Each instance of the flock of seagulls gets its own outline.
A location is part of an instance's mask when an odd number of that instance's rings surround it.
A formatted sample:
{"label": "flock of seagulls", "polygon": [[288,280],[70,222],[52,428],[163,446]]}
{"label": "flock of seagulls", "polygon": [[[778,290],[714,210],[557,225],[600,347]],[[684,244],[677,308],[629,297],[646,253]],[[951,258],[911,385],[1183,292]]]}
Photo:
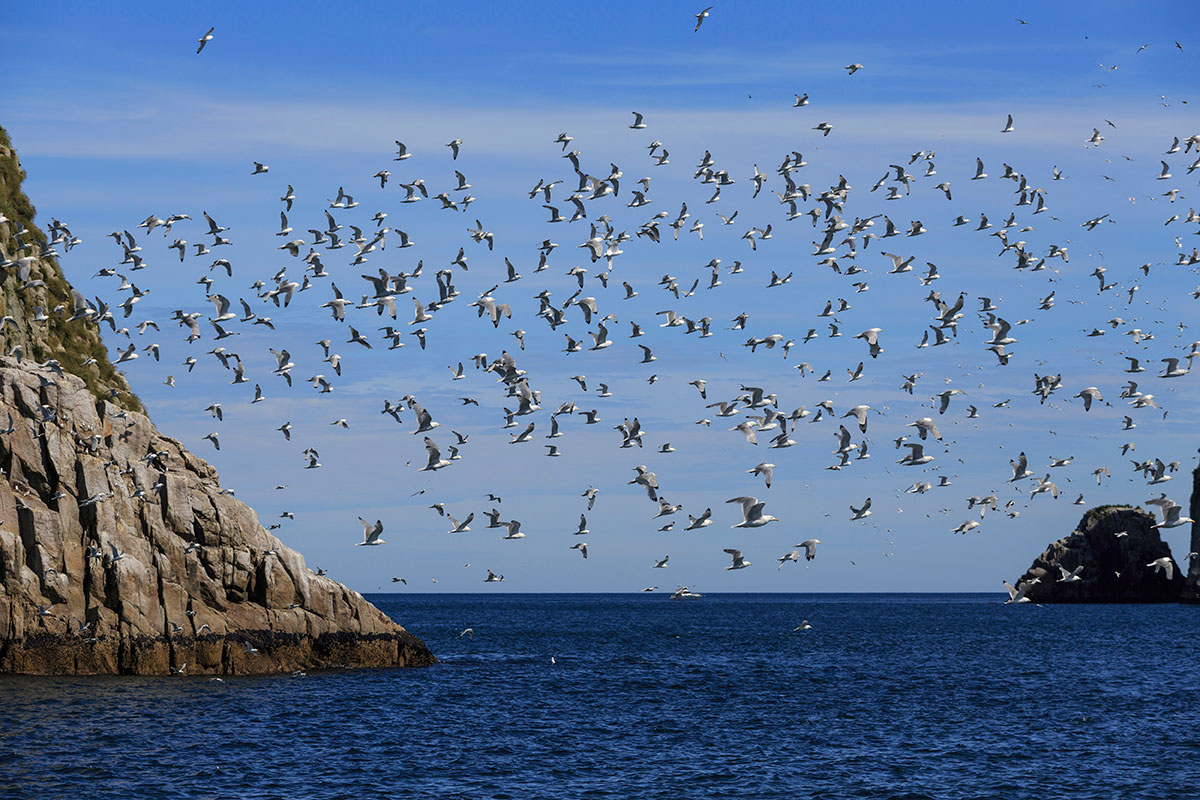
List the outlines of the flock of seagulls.
{"label": "flock of seagulls", "polygon": [[[1096,415],[1095,432],[1121,439],[1151,415],[1166,416],[1172,384],[1187,386],[1200,341],[1180,344],[1189,320],[1157,318],[1164,306],[1141,306],[1160,272],[1197,272],[1200,252],[1181,241],[1200,232],[1200,212],[1186,209],[1186,184],[1151,198],[1172,210],[1164,226],[1180,237],[1141,265],[1115,265],[1087,243],[1090,232],[1117,223],[1118,213],[1099,207],[1091,218],[1064,221],[1049,214],[1054,187],[1071,176],[1033,164],[944,163],[931,148],[881,162],[875,186],[857,188],[842,174],[824,187],[806,177],[838,125],[812,118],[808,157],[793,149],[749,165],[723,160],[711,151],[688,155],[655,135],[653,115],[633,111],[624,127],[646,147],[642,164],[620,166],[567,132],[545,138],[550,168],[524,189],[529,226],[542,226],[536,246],[484,221],[495,214],[484,187],[471,184],[472,143],[451,137],[437,153],[396,143],[386,164],[324,194],[295,178],[280,195],[277,266],[265,267],[234,245],[245,226],[196,210],[149,216],[111,234],[110,262],[96,276],[113,280],[110,299],[73,294],[73,306],[36,311],[34,325],[56,316],[70,325],[99,325],[116,349],[115,362],[133,371],[178,346],[149,340],[171,329],[137,313],[150,291],[140,272],[174,260],[196,279],[195,301],[172,312],[190,354],[162,383],[176,389],[202,360],[219,367],[248,405],[305,391],[332,404],[364,359],[395,358],[397,375],[405,375],[404,350],[448,352],[448,373],[407,377],[440,390],[380,398],[381,413],[425,445],[413,468],[429,481],[415,495],[450,490],[454,480],[438,476],[466,459],[492,419],[513,450],[539,447],[549,459],[561,457],[590,425],[611,431],[613,449],[654,453],[663,465],[689,456],[638,416],[612,411],[631,389],[587,376],[588,361],[619,351],[627,384],[673,385],[671,414],[682,420],[695,405],[695,425],[729,456],[732,489],[701,511],[666,498],[679,490],[648,464],[635,464],[620,502],[644,502],[653,533],[759,529],[776,522],[829,537],[832,523],[815,517],[784,522],[766,511],[773,484],[785,474],[793,491],[816,469],[854,477],[891,452],[890,466],[870,473],[872,496],[942,495],[942,514],[967,516],[945,532],[980,533],[988,511],[1014,521],[1043,494],[1055,502],[1080,466],[1102,486],[1137,442],[1115,444],[1106,463],[1078,465],[1063,454],[996,459],[989,486],[955,498],[959,441],[990,425],[1000,431],[1019,391],[1031,408],[1050,405],[1075,419]],[[490,493],[491,511],[449,510],[445,499],[431,505],[455,537],[493,531],[506,542],[566,535],[583,562],[606,548],[587,520],[602,490],[584,475],[586,505],[574,530],[529,530]],[[1105,335],[1121,345],[1074,375],[1042,360],[1035,330],[1065,302],[1090,310],[1089,330],[1077,332],[1076,348]],[[921,242],[953,233],[974,239],[1001,282],[1044,285],[1036,305],[968,293],[968,267],[932,262]],[[82,241],[56,218],[44,243],[22,230],[2,266],[16,271],[18,290],[29,289],[31,258],[66,255]],[[1142,178],[1165,182],[1200,170],[1200,132],[1164,136],[1162,159]],[[405,257],[426,235],[404,219],[422,202],[455,218],[464,237],[420,251],[435,263]],[[668,336],[686,337],[719,353],[726,374],[695,373]],[[479,341],[499,356],[457,348],[465,333],[441,326],[449,306],[471,308]],[[748,310],[726,306],[726,320],[696,310],[734,285],[761,287]],[[652,275],[658,254],[680,244],[714,252],[675,274]],[[1152,486],[1170,481],[1182,462],[1161,454],[1134,463],[1133,474]],[[955,207],[959,181],[993,187],[986,213]],[[822,539],[810,536],[775,558],[778,566],[814,562]],[[940,217],[900,221],[917,194],[942,202]],[[751,569],[751,538],[723,548],[730,570]],[[1161,509],[1163,529],[1191,522],[1166,496],[1145,502]],[[383,546],[384,520],[360,516],[363,546]],[[869,496],[849,506],[843,523],[876,525]],[[684,163],[684,191],[658,188],[658,169]],[[267,156],[249,166],[247,178],[276,197]],[[1106,137],[1090,123],[1073,147],[1105,154]],[[296,320],[315,330],[314,313],[341,334],[295,340]],[[653,294],[668,307],[638,319],[625,311]],[[1001,112],[994,128],[1010,142],[1021,134],[1020,120]],[[218,424],[235,413],[230,402],[211,402],[203,411]],[[312,442],[305,446],[296,468],[325,469]],[[478,422],[466,433],[442,423],[451,409]],[[897,321],[893,307],[914,291],[928,292]],[[269,354],[243,358],[236,336],[255,348],[267,336]],[[337,411],[326,427],[352,430],[359,419]],[[819,100],[797,92],[795,114],[810,114]],[[847,363],[829,357],[844,341],[860,349]],[[855,81],[870,80],[870,68],[855,62],[843,68]],[[957,371],[946,371],[931,353],[955,351]],[[814,462],[815,441],[833,444],[828,463]],[[1012,603],[1026,602],[1027,585],[1006,585]],[[290,443],[298,425],[281,418],[276,431]],[[745,481],[760,481],[768,501],[743,492]],[[795,248],[795,231],[814,238],[812,252]],[[891,399],[878,389],[880,376],[896,380]],[[1094,277],[1099,284],[1075,291],[1070,283]],[[709,17],[711,6],[695,15],[697,33]],[[214,37],[212,27],[198,41],[200,54]],[[566,369],[557,380],[549,351]],[[219,431],[202,437],[221,450]],[[667,555],[645,567],[669,568]],[[1173,573],[1161,560],[1145,568]],[[489,569],[483,583],[506,579]],[[1013,397],[992,402],[1000,388]]]}

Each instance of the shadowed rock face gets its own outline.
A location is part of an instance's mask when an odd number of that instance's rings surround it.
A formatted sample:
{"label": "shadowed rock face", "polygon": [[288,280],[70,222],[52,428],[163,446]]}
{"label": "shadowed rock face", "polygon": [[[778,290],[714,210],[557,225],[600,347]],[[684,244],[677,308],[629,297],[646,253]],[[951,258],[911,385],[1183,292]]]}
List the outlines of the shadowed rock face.
{"label": "shadowed rock face", "polygon": [[[1187,515],[1194,520],[1191,527],[1190,546],[1190,552],[1200,552],[1200,466],[1193,471],[1193,487],[1189,505],[1189,511]],[[1188,583],[1190,589],[1189,594],[1191,599],[1196,600],[1200,595],[1200,558],[1196,558],[1189,561]]]}
{"label": "shadowed rock face", "polygon": [[[1154,527],[1155,517],[1131,507],[1106,506],[1088,511],[1071,534],[1051,544],[1022,577],[1021,581],[1040,580],[1027,591],[1027,596],[1035,603],[1076,602],[1174,602],[1180,599],[1185,583],[1185,576],[1172,558],[1172,578],[1167,580],[1165,573],[1147,565],[1159,558],[1171,556],[1170,550]],[[1080,565],[1084,566],[1078,582],[1061,582],[1060,566],[1070,572]]]}
{"label": "shadowed rock face", "polygon": [[[0,357],[0,429],[13,417],[12,431],[0,435],[0,464],[9,478],[0,483],[0,671],[49,674],[131,673],[164,674],[187,663],[186,673],[265,673],[328,667],[376,667],[432,664],[433,658],[423,644],[354,591],[308,570],[302,557],[264,530],[253,511],[221,489],[215,469],[155,429],[147,417],[95,398],[79,377]],[[260,652],[247,652],[246,641]]]}

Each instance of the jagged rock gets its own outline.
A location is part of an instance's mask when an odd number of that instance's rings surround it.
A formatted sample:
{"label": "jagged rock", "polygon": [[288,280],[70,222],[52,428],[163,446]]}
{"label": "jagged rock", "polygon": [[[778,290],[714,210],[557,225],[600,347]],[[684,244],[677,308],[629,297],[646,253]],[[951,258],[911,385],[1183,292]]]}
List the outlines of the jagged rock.
{"label": "jagged rock", "polygon": [[[421,642],[352,590],[307,569],[303,558],[265,530],[252,510],[221,490],[215,469],[157,431],[146,416],[95,398],[82,379],[0,357],[0,422],[13,413],[14,430],[0,437],[0,464],[9,479],[0,481],[0,671],[48,674],[123,673],[164,674],[187,663],[187,673],[264,673],[339,666],[371,667],[431,664],[433,657]],[[43,421],[42,405],[54,409],[54,418]]]}
{"label": "jagged rock", "polygon": [[[1185,584],[1185,576],[1173,559],[1169,548],[1154,527],[1155,518],[1142,510],[1124,506],[1102,506],[1088,511],[1071,534],[1051,544],[1019,581],[1036,581],[1026,594],[1034,603],[1079,602],[1173,602],[1179,600]],[[1164,572],[1147,565],[1162,557],[1172,558],[1172,578],[1168,580]],[[1061,582],[1060,566],[1070,572],[1082,565],[1079,581]]]}

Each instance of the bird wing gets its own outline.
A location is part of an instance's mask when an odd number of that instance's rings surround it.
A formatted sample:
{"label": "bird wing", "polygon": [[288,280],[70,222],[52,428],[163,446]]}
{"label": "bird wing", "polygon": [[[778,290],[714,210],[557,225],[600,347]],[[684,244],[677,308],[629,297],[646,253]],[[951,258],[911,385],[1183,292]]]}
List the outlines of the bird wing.
{"label": "bird wing", "polygon": [[742,496],[725,501],[728,503],[740,503],[742,507],[742,511],[744,520],[750,519],[751,512],[754,507],[759,504],[757,498],[749,496]]}

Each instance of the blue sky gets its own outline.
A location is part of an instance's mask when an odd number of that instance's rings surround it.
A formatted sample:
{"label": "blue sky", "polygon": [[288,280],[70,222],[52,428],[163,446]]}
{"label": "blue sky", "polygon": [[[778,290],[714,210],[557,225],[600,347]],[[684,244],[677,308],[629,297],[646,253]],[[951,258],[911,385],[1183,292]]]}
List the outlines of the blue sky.
{"label": "blue sky", "polygon": [[[1200,132],[1192,86],[1200,40],[1188,39],[1200,15],[1185,3],[1074,3],[963,10],[958,4],[827,6],[716,4],[699,32],[692,31],[699,5],[610,3],[604,7],[362,4],[337,12],[323,3],[224,5],[25,6],[11,10],[0,43],[31,54],[0,94],[42,224],[56,216],[84,241],[61,261],[70,280],[88,294],[121,303],[117,279],[90,277],[123,258],[107,232],[133,230],[150,267],[127,275],[148,293],[126,322],[139,347],[160,343],[160,363],[144,354],[124,371],[161,429],[216,465],[227,485],[310,564],[365,592],[405,576],[410,590],[627,591],[685,583],[713,591],[962,591],[999,589],[1093,505],[1157,497],[1118,448],[1132,440],[1135,456],[1195,466],[1195,376],[1157,379],[1161,358],[1184,355],[1197,338],[1196,269],[1172,265],[1200,242],[1184,218],[1197,203],[1196,152],[1165,155],[1173,140]],[[334,282],[351,299],[368,290],[360,274],[426,268],[410,285],[424,303],[437,297],[433,275],[465,248],[470,270],[454,269],[461,296],[428,321],[428,350],[417,347],[409,296],[396,303],[407,347],[389,353],[375,328],[392,321],[352,309],[348,320],[377,344],[369,353],[319,306],[333,296],[326,277],[282,310],[255,298],[251,284],[281,269],[298,281],[305,266],[276,247],[325,224],[324,211],[371,234],[378,209],[416,244],[400,250],[397,232],[360,267],[350,267],[355,247],[321,253]],[[869,458],[831,472],[837,420],[799,423],[787,450],[750,445],[705,403],[735,397],[744,384],[779,394],[780,408],[870,405]],[[794,150],[809,163],[792,175],[818,193],[847,177],[846,223],[885,212],[902,230],[920,219],[927,234],[857,243],[857,277],[835,274],[812,254],[823,233],[806,217],[788,222],[775,167]],[[276,331],[241,323],[227,345],[244,359],[249,384],[231,385],[208,337],[189,346],[170,318],[174,309],[213,314],[197,278],[213,274],[215,290],[272,318]],[[585,201],[588,219],[556,225],[528,191],[540,180],[561,180],[552,203],[569,215],[575,178],[554,137],[567,130],[585,172],[604,178],[614,162],[624,171],[619,196]],[[564,332],[590,343],[579,308],[557,332],[535,316],[542,288],[560,305],[577,289],[572,266],[588,268],[583,293],[617,318],[608,350],[563,354]],[[503,430],[504,392],[470,357],[514,352],[545,409]],[[581,245],[601,214],[629,234],[663,211],[663,242],[625,241],[606,289]],[[442,423],[433,435],[445,451],[456,430],[471,437],[454,466],[430,475],[412,411],[399,426],[379,409],[411,393]],[[901,467],[892,441],[923,416],[937,417],[946,441],[927,467]],[[925,296],[967,294],[957,338],[946,348],[916,348],[936,313]],[[462,214],[433,200],[404,205],[398,182],[419,179],[458,198],[454,169],[463,171],[477,200]],[[1019,340],[1005,368],[987,348],[978,297],[990,297]],[[665,498],[684,505],[673,532],[659,532],[655,505],[629,481],[640,463],[657,472]],[[1009,238],[1040,258],[1053,242],[1070,250],[1046,270],[1018,272],[993,233],[1015,211]],[[934,151],[935,177],[915,163],[911,193],[894,202],[870,186],[917,151]],[[495,330],[467,304],[504,277],[505,255],[525,277],[493,292],[515,315]],[[1057,502],[1006,482],[1017,451],[1064,489]],[[170,241],[206,242],[201,210],[228,227],[233,246],[179,262]],[[971,513],[964,498],[997,492],[1021,517],[991,513],[965,537],[949,533]],[[561,415],[560,459],[544,458],[551,411],[565,401],[599,411],[600,425]],[[781,522],[743,532],[729,497],[755,494]],[[503,542],[482,516],[488,491],[501,495],[503,518],[521,519],[527,539]],[[705,150],[736,182],[709,205],[712,188],[691,178]],[[1004,163],[1045,191],[1047,214],[1018,206]],[[713,319],[711,339],[658,327],[664,310]],[[821,538],[817,560],[776,570],[774,559],[807,537]],[[647,432],[644,450],[622,449],[613,425],[637,415]],[[358,515],[384,520],[387,546],[360,549]],[[190,213],[167,237],[133,227],[149,214]],[[1131,377],[1163,407],[1131,411],[1118,394]],[[797,340],[786,361],[779,348],[751,353],[741,342],[775,333]],[[296,364],[293,388],[272,374],[271,348],[288,347]],[[1031,395],[1035,374],[1063,374],[1063,387],[1043,406]],[[289,237],[275,237],[287,184],[297,195]],[[590,485],[602,490],[583,537],[572,537]],[[473,510],[472,533],[452,536],[434,501],[460,519]],[[328,337],[345,361],[337,379],[314,342]],[[915,272],[891,275],[882,250],[915,257]],[[772,489],[744,471],[765,459],[779,465]],[[929,397],[949,387],[965,391],[940,418]],[[1085,414],[1074,393],[1096,385],[1107,401]],[[726,573],[725,547],[742,548],[753,567]],[[953,484],[919,496],[902,490],[945,473]],[[477,218],[496,236],[494,252],[467,237]],[[697,292],[678,300],[656,284],[665,273]],[[625,207],[640,177],[651,177],[647,207]],[[821,308],[849,301],[833,339]],[[537,275],[537,245],[548,236],[561,245]],[[716,524],[694,533],[679,530],[708,506]],[[1161,489],[1186,504],[1189,483],[1183,472]],[[882,327],[879,359],[853,334]],[[353,210],[328,209],[340,186],[362,203]],[[686,201],[690,216],[677,242],[666,226]],[[770,223],[773,235],[752,250],[741,234]],[[318,396],[303,379],[323,372],[335,391]],[[527,419],[536,423],[533,443],[507,444]],[[1167,533],[1177,559],[1187,554],[1186,528]],[[873,516],[852,523],[849,508],[870,496]],[[707,291],[711,258],[723,259],[722,285]],[[1125,375],[1125,352],[1146,360],[1147,373]],[[655,167],[646,146],[659,139],[671,163]],[[898,391],[904,375],[922,372],[913,397]],[[321,470],[303,470],[307,446],[320,451]],[[233,262],[233,278],[207,268],[217,256]],[[725,330],[738,312],[751,314],[746,332]],[[925,262],[937,263],[941,279],[921,286]],[[1114,221],[1087,232],[1080,223],[1108,212]],[[413,158],[394,163],[394,139],[406,142]],[[507,576],[502,587],[481,584],[488,568]],[[215,37],[198,56],[195,39],[213,25]],[[1118,288],[1097,294],[1096,267]],[[752,200],[754,166],[770,177]],[[637,343],[650,345],[658,360],[643,366]],[[468,377],[454,382],[447,367],[462,360]],[[646,130],[629,130],[633,110],[645,114]],[[1100,488],[1090,473],[1103,465],[1113,472]],[[627,339],[631,319],[646,328],[644,339]],[[133,325],[147,318],[160,325],[140,337]],[[768,290],[771,270],[794,279]],[[289,443],[274,429],[287,420],[295,427]],[[393,173],[385,189],[371,175],[383,168]],[[270,165],[267,175],[250,175],[252,160]],[[707,401],[687,381],[707,379]],[[978,156],[990,177],[972,182]],[[130,340],[106,333],[113,353]],[[464,140],[456,161],[444,143]],[[996,227],[975,231],[981,211]],[[221,402],[222,423],[203,409]],[[588,560],[568,548],[585,539]],[[268,400],[251,405],[256,381]],[[524,353],[510,331],[526,330]],[[1133,327],[1155,336],[1134,344]],[[933,187],[949,180],[953,201]],[[1157,181],[1163,159],[1174,177]],[[640,293],[624,301],[623,280]],[[587,375],[587,394],[569,377]],[[202,438],[218,431],[221,451]],[[1085,147],[1095,127],[1106,139]],[[861,359],[864,377],[846,381]]]}

